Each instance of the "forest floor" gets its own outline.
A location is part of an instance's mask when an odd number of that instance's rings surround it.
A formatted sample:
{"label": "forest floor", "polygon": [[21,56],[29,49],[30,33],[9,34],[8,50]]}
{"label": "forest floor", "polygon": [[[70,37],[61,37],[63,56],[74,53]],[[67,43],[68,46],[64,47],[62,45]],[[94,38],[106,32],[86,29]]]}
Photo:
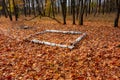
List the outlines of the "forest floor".
{"label": "forest floor", "polygon": [[[97,16],[96,18],[92,17],[87,17],[84,22],[83,26],[76,25],[72,25],[72,23],[68,17],[67,25],[60,24],[53,20],[48,18],[44,18],[40,19],[36,18],[32,20],[26,22],[23,18],[16,22],[17,21],[12,21],[12,22],[7,19],[3,17],[0,18],[0,80],[119,80],[120,78],[120,25],[119,28],[114,28],[113,25],[113,20],[114,18],[110,16]],[[66,48],[54,47],[45,45],[35,44],[32,43],[24,40],[28,35],[45,30],[49,30],[47,29],[63,30],[70,31],[68,30],[74,31],[78,31],[85,32],[87,35],[84,39],[77,44],[76,47],[72,50]],[[48,37],[48,42],[50,38],[51,40],[52,38],[53,42],[57,42],[61,41],[60,35],[61,34],[57,35],[52,34],[52,37],[49,37],[49,33],[44,36],[40,35],[44,38]],[[23,26],[31,26],[27,29],[24,29]],[[71,39],[68,37],[72,37],[72,35],[70,36],[66,36],[65,39]],[[59,39],[54,39],[57,37]]]}

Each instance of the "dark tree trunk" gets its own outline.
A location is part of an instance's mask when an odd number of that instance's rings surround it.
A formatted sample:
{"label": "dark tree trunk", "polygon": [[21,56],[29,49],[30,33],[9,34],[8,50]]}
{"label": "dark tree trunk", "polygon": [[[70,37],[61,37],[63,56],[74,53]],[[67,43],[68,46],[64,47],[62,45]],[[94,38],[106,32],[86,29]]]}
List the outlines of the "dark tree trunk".
{"label": "dark tree trunk", "polygon": [[81,7],[79,20],[79,25],[83,25],[83,19],[85,7],[87,0],[83,1],[85,0],[81,0]]}
{"label": "dark tree trunk", "polygon": [[24,6],[24,12],[25,18],[27,16],[27,12],[26,5],[26,0],[23,0]]}
{"label": "dark tree trunk", "polygon": [[89,4],[88,11],[89,15],[91,12],[91,0],[89,0]]}
{"label": "dark tree trunk", "polygon": [[41,10],[42,10],[40,6],[40,0],[36,0],[36,2],[38,5],[38,9],[39,15],[43,15]]}
{"label": "dark tree trunk", "polygon": [[7,19],[8,16],[8,10],[6,5],[5,0],[3,0],[2,3],[3,11],[3,13]]}
{"label": "dark tree trunk", "polygon": [[102,12],[101,11],[101,0],[99,0],[99,8],[98,13]]}
{"label": "dark tree trunk", "polygon": [[50,17],[51,13],[51,4],[50,4],[48,16]]}
{"label": "dark tree trunk", "polygon": [[86,12],[85,14],[87,17],[88,13],[88,1],[86,1],[85,8],[85,12]]}
{"label": "dark tree trunk", "polygon": [[114,23],[114,27],[118,27],[119,18],[120,10],[120,1],[118,0],[116,0],[116,4],[117,12],[116,17]]}
{"label": "dark tree trunk", "polygon": [[30,0],[28,0],[29,7],[28,5],[29,11],[29,17],[31,15],[31,11]]}
{"label": "dark tree trunk", "polygon": [[9,4],[9,17],[11,21],[13,20],[12,17],[12,12],[11,7],[10,0],[8,0]]}
{"label": "dark tree trunk", "polygon": [[55,14],[54,5],[54,1],[52,0],[51,1],[52,10],[53,18],[55,18]]}
{"label": "dark tree trunk", "polygon": [[104,16],[105,10],[105,5],[106,1],[105,3],[106,0],[104,0],[102,8],[102,12]]}
{"label": "dark tree trunk", "polygon": [[67,0],[60,0],[62,8],[62,12],[63,18],[64,23],[62,24],[66,24],[66,18],[67,6],[66,8],[67,4]]}
{"label": "dark tree trunk", "polygon": [[83,25],[83,0],[81,0],[81,6],[80,17],[79,24],[82,25]]}
{"label": "dark tree trunk", "polygon": [[45,12],[46,10],[45,9],[47,1],[48,0],[45,0],[45,4],[44,6],[43,0],[40,0],[41,3],[43,16],[47,15],[46,14]]}
{"label": "dark tree trunk", "polygon": [[80,9],[80,0],[77,0],[77,4],[76,13],[76,18],[77,20],[79,15]]}
{"label": "dark tree trunk", "polygon": [[72,9],[73,19],[73,24],[75,24],[75,0],[71,0],[72,5]]}
{"label": "dark tree trunk", "polygon": [[94,15],[95,17],[98,11],[98,2],[100,1],[97,0],[97,3],[95,7],[95,11]]}
{"label": "dark tree trunk", "polygon": [[34,16],[36,16],[35,5],[35,0],[32,0],[32,9]]}
{"label": "dark tree trunk", "polygon": [[15,17],[16,22],[18,19],[19,8],[18,7],[15,3],[15,0],[13,0],[14,11]]}

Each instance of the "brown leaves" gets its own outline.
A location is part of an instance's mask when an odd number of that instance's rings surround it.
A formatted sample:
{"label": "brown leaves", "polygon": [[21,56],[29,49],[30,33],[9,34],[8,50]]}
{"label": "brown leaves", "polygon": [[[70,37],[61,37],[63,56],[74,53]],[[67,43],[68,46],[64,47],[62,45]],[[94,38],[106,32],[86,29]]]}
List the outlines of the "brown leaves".
{"label": "brown leaves", "polygon": [[[84,80],[88,79],[95,80],[104,79],[102,80],[110,79],[114,79],[119,80],[120,74],[120,50],[119,46],[120,42],[120,28],[116,29],[111,26],[103,26],[106,25],[104,22],[100,23],[96,22],[86,22],[85,25],[87,26],[83,26],[81,27],[76,25],[74,26],[69,23],[66,25],[57,24],[56,22],[48,20],[44,19],[46,20],[38,20],[27,22],[23,21],[13,22],[2,20],[1,21],[0,27],[5,31],[5,35],[1,30],[0,39],[0,79],[14,79],[19,80],[17,79],[24,80],[28,79],[33,80],[52,80],[50,79],[59,80]],[[33,33],[42,31],[47,29],[66,30],[68,30],[85,32],[89,35],[81,42],[83,43],[78,43],[75,48],[75,49],[71,50],[57,47],[53,47],[44,45],[40,45],[27,42],[28,41],[23,41],[24,38],[30,34],[34,34]],[[43,34],[45,35],[34,36],[37,38],[49,41],[68,44],[72,41],[77,37],[79,36],[73,35],[52,34]],[[21,26],[19,25],[23,25],[32,26],[32,28],[28,29],[23,29],[17,28]],[[12,40],[9,36],[8,38],[9,34],[12,37],[17,38]],[[8,28],[9,26],[10,31],[9,33]]]}

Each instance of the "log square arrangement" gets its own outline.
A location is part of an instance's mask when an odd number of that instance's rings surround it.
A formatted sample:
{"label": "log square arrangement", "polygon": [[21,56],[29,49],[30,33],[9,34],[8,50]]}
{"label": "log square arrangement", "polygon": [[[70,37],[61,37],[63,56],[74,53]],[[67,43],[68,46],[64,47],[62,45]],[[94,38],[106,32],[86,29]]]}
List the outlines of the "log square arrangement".
{"label": "log square arrangement", "polygon": [[[28,38],[27,36],[27,40],[29,40],[31,42],[39,44],[43,44],[51,46],[56,46],[60,47],[65,48],[73,49],[77,43],[81,41],[86,35],[86,33],[84,33],[76,31],[69,31],[55,30],[46,30],[44,31],[38,32],[29,36]],[[43,35],[40,35],[41,34]]]}

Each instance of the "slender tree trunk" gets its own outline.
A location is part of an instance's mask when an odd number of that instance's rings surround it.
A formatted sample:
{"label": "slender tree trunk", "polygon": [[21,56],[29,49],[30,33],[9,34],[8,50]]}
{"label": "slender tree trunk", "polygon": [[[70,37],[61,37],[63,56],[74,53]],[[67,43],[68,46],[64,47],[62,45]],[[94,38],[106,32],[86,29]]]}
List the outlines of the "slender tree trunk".
{"label": "slender tree trunk", "polygon": [[30,6],[31,2],[32,1],[28,0],[29,7],[28,5],[29,11],[29,17],[31,14],[31,4]]}
{"label": "slender tree trunk", "polygon": [[1,9],[0,12],[0,18],[2,14],[2,13]]}
{"label": "slender tree trunk", "polygon": [[73,24],[75,24],[75,0],[71,0],[72,5],[72,9],[73,19]]}
{"label": "slender tree trunk", "polygon": [[12,1],[8,0],[9,4],[9,17],[11,21],[13,20],[12,17],[12,7],[11,2]]}
{"label": "slender tree trunk", "polygon": [[19,10],[18,5],[15,4],[15,0],[13,0],[14,11],[15,17],[16,22],[18,20],[18,16]]}
{"label": "slender tree trunk", "polygon": [[8,12],[7,7],[5,1],[5,0],[2,1],[3,12],[6,18],[8,17]]}
{"label": "slender tree trunk", "polygon": [[58,13],[60,13],[60,1],[59,0],[57,1],[58,7]]}
{"label": "slender tree trunk", "polygon": [[83,1],[84,0],[81,0],[81,7],[79,20],[79,25],[83,25],[83,19],[85,6],[87,0]]}
{"label": "slender tree trunk", "polygon": [[36,2],[38,5],[38,9],[39,15],[43,15],[41,10],[42,10],[40,6],[40,0],[36,0]]}
{"label": "slender tree trunk", "polygon": [[23,0],[24,6],[24,12],[25,18],[27,16],[27,12],[26,5],[26,0]]}
{"label": "slender tree trunk", "polygon": [[54,5],[54,1],[52,0],[51,1],[52,10],[53,18],[55,18],[55,14]]}
{"label": "slender tree trunk", "polygon": [[105,3],[106,0],[104,0],[102,8],[102,12],[104,16],[105,10],[105,5],[106,1]]}
{"label": "slender tree trunk", "polygon": [[98,13],[102,12],[101,11],[101,0],[99,0],[99,8]]}
{"label": "slender tree trunk", "polygon": [[86,12],[85,14],[87,17],[88,13],[88,1],[86,1],[85,8],[85,12]]}
{"label": "slender tree trunk", "polygon": [[116,0],[116,4],[117,12],[116,17],[114,23],[114,27],[118,27],[119,18],[120,10],[120,1],[118,0]]}
{"label": "slender tree trunk", "polygon": [[60,0],[62,8],[62,12],[63,18],[64,23],[62,24],[66,24],[66,18],[67,6],[67,0]]}
{"label": "slender tree trunk", "polygon": [[45,7],[46,9],[46,6],[47,0],[45,0],[45,5],[43,4],[43,0],[39,1],[41,2],[42,10],[43,15],[45,16],[46,14],[45,10],[46,11]]}
{"label": "slender tree trunk", "polygon": [[36,16],[35,9],[35,0],[32,0],[32,11],[34,15],[35,16]]}
{"label": "slender tree trunk", "polygon": [[48,16],[50,17],[51,15],[51,2],[50,4]]}
{"label": "slender tree trunk", "polygon": [[96,16],[96,15],[98,11],[98,0],[97,0],[97,4],[96,4],[94,16]]}
{"label": "slender tree trunk", "polygon": [[77,0],[77,4],[76,13],[76,18],[78,21],[78,18],[80,10],[80,0]]}
{"label": "slender tree trunk", "polygon": [[88,12],[90,15],[91,11],[91,0],[89,0],[89,5]]}

